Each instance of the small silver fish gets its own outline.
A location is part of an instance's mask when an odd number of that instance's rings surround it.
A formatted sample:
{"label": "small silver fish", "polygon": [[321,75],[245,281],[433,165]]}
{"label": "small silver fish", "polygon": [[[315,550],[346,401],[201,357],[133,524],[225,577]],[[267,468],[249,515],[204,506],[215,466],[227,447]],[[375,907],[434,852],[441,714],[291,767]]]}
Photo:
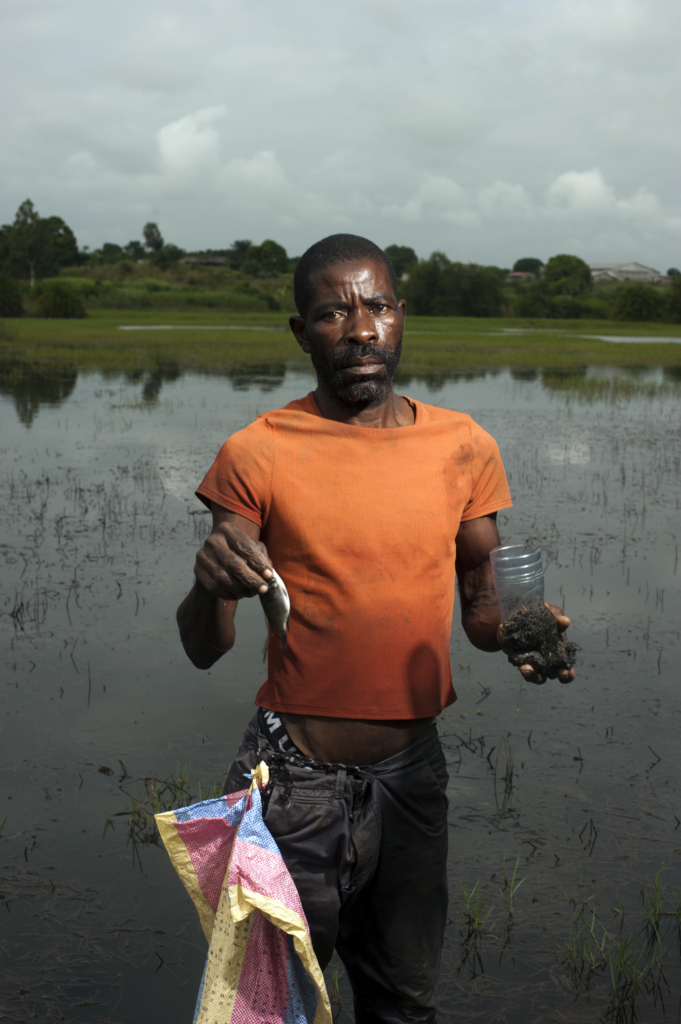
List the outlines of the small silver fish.
{"label": "small silver fish", "polygon": [[287,631],[289,623],[291,604],[285,584],[276,571],[272,570],[273,575],[268,579],[268,592],[259,595],[266,617],[276,633],[281,649],[286,652],[287,646]]}

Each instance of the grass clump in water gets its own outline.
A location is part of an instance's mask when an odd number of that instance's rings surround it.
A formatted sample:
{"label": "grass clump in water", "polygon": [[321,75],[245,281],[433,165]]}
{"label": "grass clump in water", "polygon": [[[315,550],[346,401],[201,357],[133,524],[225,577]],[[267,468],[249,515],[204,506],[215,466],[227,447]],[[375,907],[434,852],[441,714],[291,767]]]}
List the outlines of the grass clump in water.
{"label": "grass clump in water", "polygon": [[[140,859],[139,846],[159,843],[160,837],[154,815],[187,806],[198,801],[216,798],[222,795],[224,782],[213,781],[210,785],[204,787],[200,781],[194,786],[190,779],[190,764],[179,767],[165,777],[153,776],[130,778],[124,765],[121,761],[122,773],[118,789],[129,799],[130,806],[110,816],[104,807],[106,821],[104,831],[115,828],[114,818],[126,818],[127,841],[132,844],[133,860]],[[137,785],[137,792],[130,791]]]}

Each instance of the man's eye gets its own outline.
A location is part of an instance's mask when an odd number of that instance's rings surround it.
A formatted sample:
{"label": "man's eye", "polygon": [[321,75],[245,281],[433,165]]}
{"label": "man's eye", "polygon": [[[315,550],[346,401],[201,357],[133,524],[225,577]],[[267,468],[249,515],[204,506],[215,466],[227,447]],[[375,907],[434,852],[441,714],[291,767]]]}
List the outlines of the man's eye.
{"label": "man's eye", "polygon": [[385,312],[388,308],[387,305],[383,304],[377,304],[377,305],[373,307],[376,312],[381,313]]}

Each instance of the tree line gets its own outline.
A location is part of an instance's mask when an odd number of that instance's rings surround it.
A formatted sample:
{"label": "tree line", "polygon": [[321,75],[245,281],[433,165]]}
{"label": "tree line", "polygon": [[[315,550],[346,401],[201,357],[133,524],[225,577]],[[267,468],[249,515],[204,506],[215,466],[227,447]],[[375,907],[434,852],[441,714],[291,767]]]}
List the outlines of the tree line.
{"label": "tree line", "polygon": [[38,279],[53,276],[65,267],[102,265],[127,261],[148,261],[164,270],[189,255],[207,260],[216,259],[232,269],[248,274],[271,276],[288,273],[294,269],[297,259],[290,259],[284,247],[269,238],[257,246],[250,240],[237,240],[229,248],[190,254],[183,248],[165,241],[157,224],[149,221],[142,229],[142,241],[134,239],[123,245],[106,242],[98,249],[79,248],[74,233],[61,217],[41,217],[31,200],[27,199],[20,206],[12,223],[0,226],[0,272],[17,280],[27,280],[33,288]]}
{"label": "tree line", "polygon": [[[427,316],[496,317],[510,315],[532,318],[608,318],[681,322],[681,274],[673,268],[669,271],[671,286],[664,290],[640,284],[626,284],[607,294],[594,288],[588,265],[577,256],[563,254],[552,257],[544,264],[538,258],[519,258],[512,269],[532,276],[510,289],[506,286],[508,269],[451,260],[440,250],[421,260],[411,247],[393,244],[385,248],[398,278],[400,295],[407,300],[411,314]],[[257,246],[249,239],[236,240],[228,248],[189,253],[175,244],[166,242],[157,224],[149,221],[142,229],[141,240],[132,240],[125,245],[106,242],[97,250],[79,249],[73,230],[59,216],[41,217],[29,198],[21,204],[11,225],[0,226],[0,315],[19,315],[8,310],[21,308],[21,294],[11,281],[27,281],[32,288],[40,278],[57,276],[63,268],[143,261],[165,270],[186,258],[188,262],[220,264],[249,277],[273,277],[293,273],[299,257],[289,257],[284,247],[269,238]],[[63,286],[61,304],[68,307]]]}

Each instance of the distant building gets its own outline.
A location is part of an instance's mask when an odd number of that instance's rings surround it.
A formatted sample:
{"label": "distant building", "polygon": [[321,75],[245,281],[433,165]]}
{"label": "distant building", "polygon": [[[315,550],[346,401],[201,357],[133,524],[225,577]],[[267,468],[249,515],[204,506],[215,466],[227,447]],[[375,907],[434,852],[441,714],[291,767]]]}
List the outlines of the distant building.
{"label": "distant building", "polygon": [[183,257],[179,262],[183,264],[189,264],[211,266],[221,266],[229,263],[228,257],[209,254],[197,254]]}
{"label": "distant building", "polygon": [[531,280],[536,280],[536,276],[534,273],[525,271],[512,271],[507,274],[506,279],[507,283],[519,283]]}
{"label": "distant building", "polygon": [[610,262],[606,263],[594,263],[589,265],[593,283],[612,281],[626,281],[652,283],[667,283],[667,277],[654,269],[634,262],[620,263]]}

